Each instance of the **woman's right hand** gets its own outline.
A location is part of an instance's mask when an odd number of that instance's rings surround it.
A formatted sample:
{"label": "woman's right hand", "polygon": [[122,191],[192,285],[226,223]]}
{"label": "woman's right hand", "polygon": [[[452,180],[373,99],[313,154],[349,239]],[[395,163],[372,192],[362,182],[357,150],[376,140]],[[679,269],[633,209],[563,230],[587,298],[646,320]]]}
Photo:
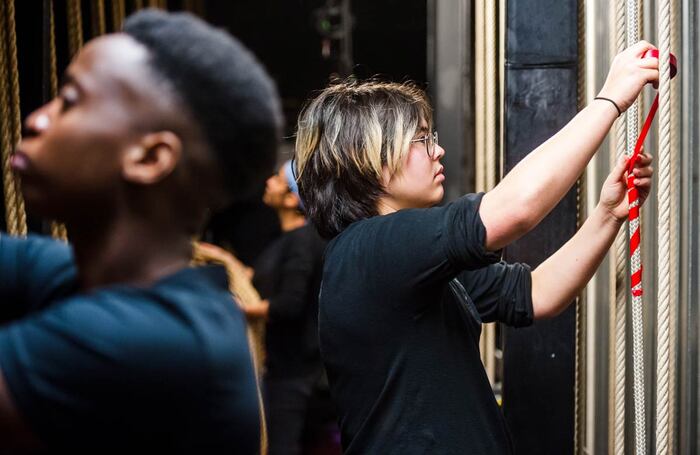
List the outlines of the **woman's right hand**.
{"label": "woman's right hand", "polygon": [[619,53],[614,59],[604,85],[598,96],[613,99],[624,113],[634,102],[643,88],[648,83],[657,84],[659,76],[658,59],[653,57],[643,57],[648,50],[657,48],[646,41],[641,41]]}

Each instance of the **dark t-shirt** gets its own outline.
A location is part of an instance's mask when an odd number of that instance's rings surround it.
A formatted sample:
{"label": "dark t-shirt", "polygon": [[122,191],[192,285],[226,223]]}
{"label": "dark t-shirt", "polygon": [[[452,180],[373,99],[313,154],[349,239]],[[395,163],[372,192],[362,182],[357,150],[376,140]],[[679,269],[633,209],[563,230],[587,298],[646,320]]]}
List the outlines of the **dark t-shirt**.
{"label": "dark t-shirt", "polygon": [[387,216],[378,216],[354,223],[330,243],[327,249],[320,303],[320,333],[321,351],[339,414],[343,446],[347,454],[499,454],[512,452],[507,428],[482,365],[478,347],[481,322],[500,321],[513,326],[529,325],[533,320],[530,270],[526,265],[499,263],[499,254],[485,251],[485,229],[478,214],[481,195],[468,195],[443,207],[403,210]]}
{"label": "dark t-shirt", "polygon": [[259,257],[256,263],[253,283],[263,298],[269,300],[270,306],[266,334],[266,343],[267,351],[266,362],[268,378],[276,378],[305,377],[322,371],[318,340],[318,295],[321,281],[323,262],[323,255],[326,244],[312,225],[306,225],[285,233],[268,247]]}
{"label": "dark t-shirt", "polygon": [[259,446],[259,415],[254,374],[248,349],[244,318],[228,291],[225,271],[219,267],[186,268],[147,287],[115,285],[84,293],[76,293],[76,271],[70,248],[63,244],[40,238],[18,239],[0,235],[0,308],[13,315],[23,312],[27,315],[19,320],[0,327],[0,367],[18,411],[51,452],[69,453],[86,452],[94,453],[148,451],[155,453],[257,453]]}

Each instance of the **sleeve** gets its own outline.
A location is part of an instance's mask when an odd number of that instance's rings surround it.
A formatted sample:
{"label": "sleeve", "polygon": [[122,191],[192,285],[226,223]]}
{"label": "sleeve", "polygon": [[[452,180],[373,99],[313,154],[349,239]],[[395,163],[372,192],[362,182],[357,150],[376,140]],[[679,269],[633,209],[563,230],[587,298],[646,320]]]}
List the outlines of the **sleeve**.
{"label": "sleeve", "polygon": [[[156,324],[145,320],[142,309],[125,305],[123,300],[85,296],[72,298],[59,302],[44,310],[0,329],[0,368],[17,409],[33,431],[49,446],[77,446],[87,433],[89,438],[110,437],[110,428],[121,425],[120,430],[127,434],[131,425],[141,421],[142,415],[133,413],[136,408],[148,409],[150,400],[161,400],[171,387],[185,390],[181,383],[197,384],[194,370],[205,371],[201,362],[202,354],[191,347],[196,346],[194,338],[183,343],[174,341],[163,333],[183,333],[174,321],[161,320]],[[146,396],[138,390],[160,391]]]}
{"label": "sleeve", "polygon": [[532,324],[534,317],[532,302],[532,292],[531,271],[529,266],[520,263],[510,264],[502,261],[480,269],[464,271],[457,277],[473,301],[483,322],[501,322],[509,326],[518,327],[528,326]]}
{"label": "sleeve", "polygon": [[442,207],[403,210],[387,216],[381,216],[368,220],[367,226],[361,240],[364,257],[359,259],[359,266],[372,270],[387,280],[380,285],[391,287],[399,286],[409,292],[422,287],[454,278],[461,271],[481,268],[500,260],[500,252],[490,252],[485,249],[486,230],[479,215],[479,207],[484,193],[480,194],[470,194]]}
{"label": "sleeve", "polygon": [[269,318],[270,322],[295,319],[302,317],[309,303],[313,286],[315,267],[314,249],[308,240],[308,236],[298,236],[289,246],[288,251],[284,254],[281,269],[281,279],[274,295],[270,296]]}
{"label": "sleeve", "polygon": [[9,320],[44,307],[54,301],[75,291],[77,273],[71,249],[67,244],[46,238],[30,236],[24,239],[0,234],[0,320]]}

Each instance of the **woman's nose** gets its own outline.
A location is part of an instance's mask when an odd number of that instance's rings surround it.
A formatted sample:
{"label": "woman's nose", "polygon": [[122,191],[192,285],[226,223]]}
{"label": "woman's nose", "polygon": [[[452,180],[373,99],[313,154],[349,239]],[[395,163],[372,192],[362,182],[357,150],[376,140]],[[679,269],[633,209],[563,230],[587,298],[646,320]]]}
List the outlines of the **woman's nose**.
{"label": "woman's nose", "polygon": [[445,154],[445,152],[444,148],[437,144],[435,146],[435,154],[434,156],[436,160],[438,160],[442,158]]}

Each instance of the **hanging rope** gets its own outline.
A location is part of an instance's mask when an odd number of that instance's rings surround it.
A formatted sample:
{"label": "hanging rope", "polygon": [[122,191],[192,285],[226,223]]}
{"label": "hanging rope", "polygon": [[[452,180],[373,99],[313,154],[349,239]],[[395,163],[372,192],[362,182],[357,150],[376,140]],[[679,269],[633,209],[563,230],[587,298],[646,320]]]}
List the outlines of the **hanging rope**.
{"label": "hanging rope", "polygon": [[[671,171],[671,191],[670,195],[671,203],[671,224],[670,228],[671,244],[670,248],[671,278],[670,284],[671,290],[669,314],[670,323],[669,334],[669,342],[670,348],[668,369],[669,373],[668,410],[669,417],[668,422],[668,445],[670,453],[676,453],[676,382],[677,378],[676,363],[678,348],[678,338],[677,333],[678,321],[680,270],[680,240],[679,236],[680,192],[680,164],[679,151],[681,146],[679,139],[679,121],[680,117],[678,97],[678,84],[671,84],[670,88],[671,94],[670,98],[671,110],[671,143],[670,147]],[[677,2],[671,1],[671,49],[679,49],[679,40],[678,31],[679,27]]]}
{"label": "hanging rope", "polygon": [[[209,263],[215,263],[223,265],[227,272],[230,289],[240,307],[248,305],[258,305],[261,299],[257,291],[253,286],[245,271],[245,266],[230,253],[216,246],[199,242],[193,242],[193,265],[203,265]],[[261,319],[257,321],[247,321],[247,334],[249,346],[257,381],[257,395],[260,412],[260,455],[266,455],[268,450],[268,440],[265,414],[260,384],[262,380],[265,351],[264,344],[265,321]]]}
{"label": "hanging rope", "polygon": [[[57,65],[55,37],[55,27],[54,4],[53,0],[47,1],[47,6],[49,18],[49,44],[49,71],[50,97],[53,98],[57,96],[58,88]],[[52,221],[50,225],[51,233],[53,238],[67,241],[67,232],[65,226],[59,222]]]}
{"label": "hanging rope", "polygon": [[20,191],[18,179],[14,175],[10,167],[10,158],[12,151],[21,138],[21,125],[19,97],[19,86],[16,41],[15,16],[13,0],[1,0],[0,5],[0,98],[1,108],[0,131],[2,146],[2,163],[4,199],[6,215],[7,232],[13,235],[26,235],[27,231],[26,218],[23,199]]}
{"label": "hanging rope", "polygon": [[69,48],[69,52],[71,59],[79,50],[83,43],[82,16],[80,0],[67,0],[67,7],[68,36]]}
{"label": "hanging rope", "polygon": [[[613,330],[611,346],[611,369],[612,417],[611,446],[613,455],[624,455],[625,441],[626,348],[627,304],[628,294],[626,284],[627,242],[627,233],[624,229],[617,234],[614,244],[614,255],[611,255],[610,276],[611,302],[611,326]],[[627,47],[626,30],[626,0],[616,0],[614,4],[613,51],[613,55],[619,54]],[[626,154],[627,144],[627,133],[626,128],[627,114],[623,113],[616,122],[615,127],[610,164],[611,168],[615,166],[618,159]]]}
{"label": "hanging rope", "polygon": [[[585,356],[586,351],[585,346],[586,317],[585,306],[585,287],[576,298],[575,346],[574,413],[574,454],[581,454],[585,445],[585,414],[586,392],[585,384],[586,370]],[[578,0],[577,37],[578,59],[577,84],[577,103],[579,111],[585,107],[587,94],[586,79],[586,0]],[[579,229],[585,216],[584,205],[586,176],[582,175],[578,180],[576,186],[576,196],[577,230]]]}
{"label": "hanging rope", "polygon": [[124,0],[112,0],[112,17],[113,31],[116,32],[121,30],[123,22],[125,18],[125,4]]}
{"label": "hanging rope", "polygon": [[[497,171],[496,160],[498,152],[498,85],[500,81],[498,70],[499,66],[498,53],[498,13],[496,0],[478,0],[475,4],[476,41],[475,64],[476,125],[475,132],[475,175],[476,191],[490,191],[495,185]],[[495,383],[496,375],[496,328],[494,323],[484,324],[480,340],[480,349],[481,359],[491,383]],[[468,12],[460,12],[461,16]]]}
{"label": "hanging rope", "polygon": [[[633,170],[640,153],[645,139],[658,108],[660,95],[663,100],[664,94],[660,92],[654,100],[641,132],[635,144],[632,156],[629,160],[627,170],[628,177],[627,182],[629,207],[629,220],[630,226],[635,228],[630,237],[630,253],[632,258],[630,286],[634,305],[635,299],[640,299],[643,293],[642,280],[642,261],[635,263],[635,255],[639,254],[641,243],[641,231],[639,227],[639,215],[640,203],[637,189],[634,184]],[[659,246],[659,308],[663,308],[664,302],[668,298],[664,295],[668,290],[668,274],[664,271],[669,268],[666,263],[668,259],[668,227],[667,222],[669,207],[666,196],[659,195],[659,203],[663,205],[658,214],[660,230],[658,242]],[[669,64],[668,77],[669,81],[675,74],[676,70],[675,57],[666,52]],[[661,188],[667,189],[670,176],[670,170],[661,172],[659,178],[662,183]],[[659,51],[651,50],[647,52],[647,56],[658,57]],[[663,325],[667,315],[663,312],[659,324]],[[635,411],[637,413],[639,404],[635,395]],[[646,440],[646,434],[643,428],[641,437]],[[656,378],[661,381],[660,385],[663,389],[663,378]],[[664,96],[670,100],[670,91]],[[640,452],[637,446],[637,453],[646,453],[646,449]],[[662,162],[670,159],[662,156]],[[664,144],[663,148],[668,149],[669,144]],[[661,130],[665,130],[665,126],[662,122]],[[660,190],[659,193],[668,193],[668,191]],[[664,352],[663,345],[659,351]],[[642,400],[644,395],[642,390]],[[662,138],[667,136],[661,135]],[[635,374],[639,372],[635,370]],[[666,393],[662,391],[658,393]]]}
{"label": "hanging rope", "polygon": [[[643,303],[641,289],[642,289],[641,248],[637,242],[631,254],[630,270],[632,293],[632,323],[633,385],[635,453],[640,454],[646,454],[646,430],[644,384]],[[626,0],[626,13],[627,27],[626,32],[628,45],[638,42],[640,37],[639,0]],[[638,136],[638,119],[639,113],[638,104],[636,100],[627,111],[627,144],[628,148],[627,157],[631,158],[634,152],[631,148]],[[634,210],[638,210],[631,202],[630,207],[629,235],[632,242],[640,232],[640,220],[638,216],[632,216]]]}
{"label": "hanging rope", "polygon": [[[498,125],[498,85],[499,81],[497,52],[498,46],[498,15],[496,0],[485,0],[484,16],[485,38],[485,48],[484,57],[486,62],[484,66],[485,98],[484,112],[485,116],[485,128],[484,132],[485,144],[484,191],[489,191],[494,188],[496,181],[496,168]],[[484,365],[492,384],[496,381],[496,369],[495,349],[496,345],[496,327],[494,323],[484,325]],[[468,12],[463,12],[462,17],[466,17]]]}
{"label": "hanging rope", "polygon": [[671,265],[670,259],[671,203],[670,197],[671,187],[671,127],[670,94],[671,66],[670,62],[671,20],[670,4],[668,0],[660,0],[658,11],[659,69],[659,142],[658,149],[659,163],[658,167],[657,208],[658,225],[657,230],[657,275],[658,279],[657,302],[657,347],[656,440],[656,455],[664,455],[668,453],[669,393],[670,335]]}
{"label": "hanging rope", "polygon": [[106,24],[105,7],[104,0],[93,0],[92,5],[91,24],[92,22],[92,33],[93,37],[104,35],[106,32]]}
{"label": "hanging rope", "polygon": [[149,0],[147,1],[148,7],[153,8],[167,9],[167,1],[165,0]]}

